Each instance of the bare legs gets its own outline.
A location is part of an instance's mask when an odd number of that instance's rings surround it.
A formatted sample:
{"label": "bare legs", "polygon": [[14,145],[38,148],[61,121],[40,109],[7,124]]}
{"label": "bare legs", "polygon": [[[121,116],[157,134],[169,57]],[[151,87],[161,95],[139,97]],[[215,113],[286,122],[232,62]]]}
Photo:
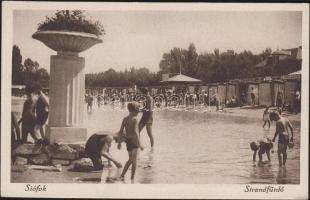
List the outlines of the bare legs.
{"label": "bare legs", "polygon": [[263,129],[268,122],[268,126],[270,129],[270,121],[268,120],[269,121],[264,121],[263,127]]}
{"label": "bare legs", "polygon": [[[281,165],[285,166],[287,158],[287,151],[286,153],[287,149],[287,144],[280,144],[279,142],[278,147],[278,154],[279,166],[283,166]],[[280,154],[283,154],[283,158],[282,160],[282,155]]]}
{"label": "bare legs", "polygon": [[137,159],[138,148],[136,148],[128,152],[129,156],[129,160],[127,161],[121,174],[121,178],[125,178],[124,177],[127,171],[130,166],[131,165],[132,165],[131,172],[131,180],[134,180],[135,172],[136,171]]}
{"label": "bare legs", "polygon": [[149,124],[139,123],[139,133],[141,132],[145,125],[146,127],[147,133],[149,138],[150,138],[151,147],[155,146],[154,145],[154,138],[152,134],[152,124]]}

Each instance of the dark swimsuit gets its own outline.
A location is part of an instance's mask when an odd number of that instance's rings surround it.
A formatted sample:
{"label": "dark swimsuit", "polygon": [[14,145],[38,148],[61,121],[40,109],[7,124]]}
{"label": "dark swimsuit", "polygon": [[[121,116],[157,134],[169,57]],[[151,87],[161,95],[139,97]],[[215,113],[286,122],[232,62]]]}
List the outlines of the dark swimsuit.
{"label": "dark swimsuit", "polygon": [[283,135],[285,134],[281,133],[280,132],[279,137],[278,143],[284,144],[288,144],[289,142],[289,136],[287,135]]}
{"label": "dark swimsuit", "polygon": [[46,108],[47,105],[45,104],[41,98],[39,98],[36,105],[36,113],[37,115],[36,124],[40,125],[44,125],[47,121],[48,115],[48,113],[45,108]]}
{"label": "dark swimsuit", "polygon": [[153,111],[143,111],[142,117],[140,121],[140,123],[147,124],[152,124],[153,122]]}
{"label": "dark swimsuit", "polygon": [[93,134],[87,141],[85,147],[85,151],[86,153],[92,161],[95,169],[102,169],[103,165],[102,166],[101,155],[101,151],[104,144],[102,143],[102,139],[103,139],[108,135],[103,135]]}
{"label": "dark swimsuit", "polygon": [[139,148],[138,139],[139,138],[135,138],[138,136],[134,136],[132,137],[127,138],[127,136],[125,140],[126,143],[127,151],[130,151],[136,148]]}

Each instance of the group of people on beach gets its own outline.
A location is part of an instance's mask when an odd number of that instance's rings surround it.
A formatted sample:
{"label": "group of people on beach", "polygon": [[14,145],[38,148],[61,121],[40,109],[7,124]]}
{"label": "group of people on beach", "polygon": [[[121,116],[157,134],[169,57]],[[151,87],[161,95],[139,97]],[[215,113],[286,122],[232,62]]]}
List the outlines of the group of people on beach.
{"label": "group of people on beach", "polygon": [[[127,106],[129,113],[129,115],[124,118],[121,124],[118,134],[114,136],[108,135],[93,134],[87,141],[85,150],[87,154],[93,162],[94,168],[96,170],[101,170],[103,167],[103,163],[100,156],[106,157],[104,158],[108,159],[109,166],[111,162],[114,163],[117,168],[121,168],[122,164],[112,157],[109,151],[112,142],[114,139],[117,144],[118,149],[121,149],[121,143],[125,141],[129,157],[128,161],[126,162],[122,172],[119,178],[120,180],[124,180],[124,177],[129,167],[131,166],[131,180],[134,181],[135,174],[137,163],[137,156],[139,149],[142,150],[144,149],[140,141],[140,133],[146,126],[147,133],[150,139],[152,149],[154,145],[154,140],[152,132],[153,114],[153,99],[150,95],[147,89],[143,88],[141,90],[143,94],[147,96],[145,108],[141,108],[135,103],[128,103]],[[137,117],[139,112],[142,112],[142,116],[139,122]]]}
{"label": "group of people on beach", "polygon": [[[45,137],[45,129],[44,127],[46,123],[48,118],[49,108],[49,103],[48,99],[44,93],[43,94],[42,87],[37,83],[31,83],[26,85],[25,89],[25,93],[27,97],[23,105],[23,108],[21,117],[18,121],[15,114],[11,111],[12,120],[11,133],[12,147],[13,147],[20,143],[26,143],[28,140],[28,135],[30,134],[32,138],[36,145],[35,147],[39,150],[42,145],[48,144],[48,140]],[[21,132],[19,125],[21,122]]]}
{"label": "group of people on beach", "polygon": [[285,166],[287,158],[287,148],[291,148],[294,146],[293,139],[294,134],[293,133],[293,127],[289,120],[286,118],[282,116],[280,112],[276,111],[269,112],[269,107],[266,107],[263,114],[263,122],[264,120],[263,129],[268,122],[269,129],[270,127],[270,121],[275,121],[276,123],[276,128],[275,133],[273,139],[271,139],[267,137],[263,137],[256,142],[252,142],[250,143],[250,147],[254,152],[253,156],[253,160],[254,164],[256,160],[256,155],[258,152],[259,160],[258,164],[260,165],[265,164],[262,157],[265,153],[266,154],[268,159],[269,164],[271,161],[270,152],[274,153],[273,152],[273,141],[274,143],[276,139],[278,136],[278,147],[277,151],[278,155],[279,166]]}

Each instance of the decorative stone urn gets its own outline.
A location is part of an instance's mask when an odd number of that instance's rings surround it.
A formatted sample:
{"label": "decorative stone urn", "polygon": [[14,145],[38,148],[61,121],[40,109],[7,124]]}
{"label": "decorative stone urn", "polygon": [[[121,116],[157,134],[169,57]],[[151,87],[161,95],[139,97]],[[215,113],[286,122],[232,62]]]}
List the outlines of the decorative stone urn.
{"label": "decorative stone urn", "polygon": [[63,31],[38,31],[31,36],[40,41],[53,50],[57,51],[57,55],[51,55],[50,73],[49,96],[50,96],[49,117],[46,133],[47,137],[51,143],[69,143],[85,141],[87,137],[87,130],[83,124],[84,103],[85,83],[85,76],[84,72],[85,64],[85,58],[77,56],[79,53],[88,49],[98,43],[102,43],[101,39],[95,35],[86,33]]}

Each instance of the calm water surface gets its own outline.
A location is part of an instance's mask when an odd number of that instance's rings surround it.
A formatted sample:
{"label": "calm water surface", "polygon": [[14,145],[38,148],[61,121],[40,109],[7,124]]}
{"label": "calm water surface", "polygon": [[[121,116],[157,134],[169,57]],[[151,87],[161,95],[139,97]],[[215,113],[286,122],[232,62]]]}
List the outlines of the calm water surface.
{"label": "calm water surface", "polygon": [[[263,167],[253,166],[252,159],[253,152],[250,150],[249,143],[257,140],[265,135],[273,137],[275,129],[274,123],[269,130],[262,128],[262,121],[258,119],[225,115],[220,113],[208,113],[168,110],[159,110],[154,113],[153,133],[155,138],[155,148],[151,151],[149,141],[145,128],[141,133],[141,139],[142,143],[146,148],[139,153],[138,167],[136,173],[136,182],[141,183],[182,183],[217,184],[221,183],[226,184],[241,183],[239,184],[252,183],[262,183],[271,184],[275,183],[290,184],[298,184],[300,179],[299,175],[300,161],[299,153],[300,141],[300,123],[293,123],[295,130],[295,147],[288,150],[288,158],[286,168],[278,168],[277,153],[271,154],[272,160],[272,165]],[[103,106],[99,109],[94,107],[93,112],[89,113],[85,112],[86,123],[89,135],[98,131],[107,131],[116,132],[119,130],[122,119],[128,114],[127,110],[117,107],[107,106]],[[111,154],[124,164],[128,158],[125,144],[123,144],[122,150],[117,150],[116,145],[112,145]],[[107,172],[107,170],[102,173],[102,181],[106,176],[110,176],[117,172],[111,170]],[[128,180],[130,176],[130,169],[126,174]],[[277,150],[277,142],[274,149]],[[265,155],[264,160],[268,160]]]}
{"label": "calm water surface", "polygon": [[[250,150],[249,143],[257,140],[265,135],[273,137],[275,129],[274,123],[269,130],[262,128],[262,121],[259,119],[224,115],[223,113],[209,112],[204,113],[191,111],[159,110],[154,112],[154,117],[153,132],[155,139],[155,148],[151,151],[149,141],[145,128],[141,133],[141,140],[145,149],[139,153],[138,167],[136,173],[136,182],[141,183],[153,183],[190,184],[194,183],[205,184],[231,184],[238,183],[243,184],[247,183],[270,184],[276,183],[287,184],[299,184],[300,176],[300,123],[293,123],[295,144],[294,148],[288,150],[288,158],[286,168],[278,168],[277,153],[271,154],[272,165],[263,167],[253,166],[252,161],[253,152]],[[110,106],[102,106],[100,109],[94,106],[93,112],[89,113],[85,110],[85,123],[88,128],[88,136],[98,131],[110,131],[115,133],[119,130],[122,120],[128,113],[126,109]],[[111,154],[124,165],[128,158],[125,143],[120,151],[114,143],[111,150]],[[103,182],[107,176],[113,176],[120,172],[114,169],[104,170],[101,178]],[[21,112],[22,106],[22,101],[12,101],[13,111]],[[129,179],[130,175],[130,169],[127,173],[126,178]],[[277,150],[277,142],[274,149]],[[264,154],[264,160],[268,159]]]}

